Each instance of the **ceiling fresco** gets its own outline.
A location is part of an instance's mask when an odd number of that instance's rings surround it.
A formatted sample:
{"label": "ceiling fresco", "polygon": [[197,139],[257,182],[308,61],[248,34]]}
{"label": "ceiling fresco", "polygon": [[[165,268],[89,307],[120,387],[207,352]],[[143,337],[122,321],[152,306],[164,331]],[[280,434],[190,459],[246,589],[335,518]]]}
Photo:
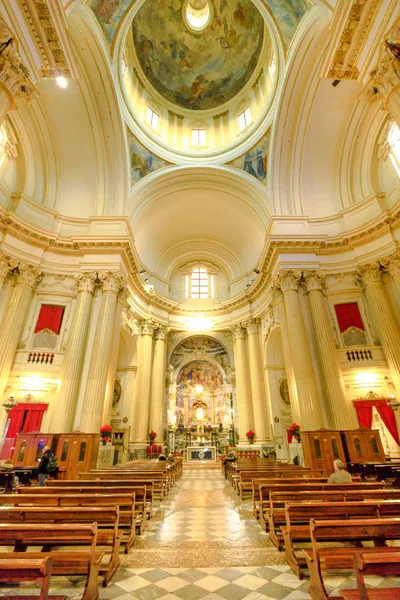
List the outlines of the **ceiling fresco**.
{"label": "ceiling fresco", "polygon": [[228,164],[249,174],[265,184],[267,183],[267,163],[270,135],[269,130],[254,147],[247,152]]}
{"label": "ceiling fresco", "polygon": [[152,153],[146,148],[128,131],[128,139],[130,151],[131,174],[132,186],[134,185],[144,177],[149,174],[162,168],[166,167],[170,164]]}
{"label": "ceiling fresco", "polygon": [[[180,364],[185,363],[189,358],[195,360],[206,360],[210,358],[214,360],[220,364],[227,378],[230,378],[231,369],[230,360],[226,349],[217,339],[202,335],[197,335],[186,339],[175,348],[170,359],[170,364],[173,369],[179,369]],[[193,361],[189,364],[193,366]]]}
{"label": "ceiling fresco", "polygon": [[133,23],[133,38],[138,59],[142,69],[149,82],[165,99],[186,109],[201,110],[214,108],[223,104],[237,95],[249,80],[257,64],[262,49],[264,33],[264,20],[251,0],[216,0],[212,1],[213,11],[211,22],[203,31],[195,33],[187,27],[183,19],[184,0],[148,0],[137,13]]}
{"label": "ceiling fresco", "polygon": [[[276,23],[286,47],[288,47],[296,31],[298,25],[302,17],[313,4],[307,0],[264,0],[272,15]],[[119,25],[133,2],[132,0],[87,0],[87,5],[93,12],[103,32],[108,44],[112,45]],[[221,9],[228,0],[213,0],[213,4],[216,5],[217,14],[221,13]],[[250,2],[241,2],[242,6],[250,4]],[[170,5],[173,3],[164,1],[164,5]],[[230,35],[226,36],[224,31],[223,37],[232,38]]]}

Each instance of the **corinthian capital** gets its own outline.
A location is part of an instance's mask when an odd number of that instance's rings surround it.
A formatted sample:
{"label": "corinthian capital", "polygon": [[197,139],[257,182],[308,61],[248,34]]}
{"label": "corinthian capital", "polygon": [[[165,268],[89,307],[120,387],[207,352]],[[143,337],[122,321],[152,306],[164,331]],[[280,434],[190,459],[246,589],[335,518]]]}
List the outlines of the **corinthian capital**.
{"label": "corinthian capital", "polygon": [[6,88],[13,98],[23,97],[27,100],[31,100],[38,95],[31,80],[29,72],[23,63],[18,53],[16,39],[0,15],[0,81]]}
{"label": "corinthian capital", "polygon": [[154,331],[157,329],[158,325],[154,320],[150,319],[146,319],[140,323],[140,331],[142,335],[153,335]]}
{"label": "corinthian capital", "polygon": [[366,265],[361,266],[357,272],[357,276],[361,281],[361,282],[366,289],[370,285],[377,283],[382,283],[382,271],[381,266],[378,262],[374,262]]}
{"label": "corinthian capital", "polygon": [[397,251],[396,253],[384,261],[382,261],[386,269],[390,274],[393,277],[398,276],[400,273],[400,251]]}
{"label": "corinthian capital", "polygon": [[235,341],[239,339],[245,339],[246,337],[246,331],[242,326],[240,323],[232,326],[231,329],[232,334]]}
{"label": "corinthian capital", "polygon": [[113,292],[118,293],[123,289],[125,285],[125,281],[122,275],[119,271],[115,272],[109,271],[111,272],[102,272],[98,274],[98,279],[100,280],[100,284],[102,288],[103,292],[109,291]]}
{"label": "corinthian capital", "polygon": [[400,65],[399,61],[390,50],[388,46],[383,44],[382,46],[377,65],[374,70],[370,73],[370,78],[367,84],[360,94],[361,99],[371,103],[377,100],[383,100],[386,110],[390,109],[387,104],[391,96],[393,91],[400,83]]}
{"label": "corinthian capital", "polygon": [[75,274],[74,278],[77,284],[78,292],[89,291],[87,292],[93,293],[95,289],[97,278],[97,273],[93,272],[80,272]]}
{"label": "corinthian capital", "polygon": [[18,266],[18,272],[16,284],[21,285],[25,285],[33,288],[39,283],[43,276],[43,275],[39,268],[22,262]]}
{"label": "corinthian capital", "polygon": [[165,340],[168,332],[169,331],[167,327],[165,325],[159,324],[154,334],[154,339],[157,340]]}
{"label": "corinthian capital", "polygon": [[260,326],[260,319],[258,318],[250,318],[243,324],[246,329],[248,334],[255,334],[259,332]]}
{"label": "corinthian capital", "polygon": [[288,271],[280,271],[279,275],[278,275],[276,283],[278,288],[284,293],[288,291],[298,291],[300,283],[301,272],[290,270]]}
{"label": "corinthian capital", "polygon": [[278,287],[276,286],[272,289],[271,294],[271,300],[273,305],[276,305],[282,302],[283,302],[283,295],[281,289]]}
{"label": "corinthian capital", "polygon": [[304,279],[303,279],[307,293],[314,291],[322,291],[324,286],[324,279],[322,273],[315,270],[309,271],[304,272]]}

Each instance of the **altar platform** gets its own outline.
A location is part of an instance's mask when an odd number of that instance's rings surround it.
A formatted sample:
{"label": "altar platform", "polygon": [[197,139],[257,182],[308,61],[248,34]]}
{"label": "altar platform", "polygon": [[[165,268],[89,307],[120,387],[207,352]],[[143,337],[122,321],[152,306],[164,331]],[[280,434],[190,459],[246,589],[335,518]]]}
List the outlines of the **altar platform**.
{"label": "altar platform", "polygon": [[216,461],[216,450],[215,446],[188,446],[186,450],[186,461]]}

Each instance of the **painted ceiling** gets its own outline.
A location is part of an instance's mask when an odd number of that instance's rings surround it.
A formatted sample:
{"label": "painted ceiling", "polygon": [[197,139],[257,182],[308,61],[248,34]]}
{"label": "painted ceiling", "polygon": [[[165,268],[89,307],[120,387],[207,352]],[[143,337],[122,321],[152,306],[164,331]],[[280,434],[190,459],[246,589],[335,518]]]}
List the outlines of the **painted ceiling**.
{"label": "painted ceiling", "polygon": [[211,0],[213,15],[210,23],[203,31],[194,33],[185,23],[183,18],[184,0],[147,0],[138,12],[133,21],[133,37],[138,60],[145,75],[149,82],[165,99],[186,109],[198,110],[211,109],[221,105],[236,96],[249,80],[254,71],[262,49],[264,33],[264,20],[251,0]]}

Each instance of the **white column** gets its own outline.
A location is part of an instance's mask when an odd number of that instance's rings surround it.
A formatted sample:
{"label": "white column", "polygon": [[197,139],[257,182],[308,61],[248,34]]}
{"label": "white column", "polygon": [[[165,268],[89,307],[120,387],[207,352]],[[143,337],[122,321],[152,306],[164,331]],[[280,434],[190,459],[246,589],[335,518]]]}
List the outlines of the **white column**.
{"label": "white column", "polygon": [[358,274],[363,284],[369,305],[375,317],[375,321],[380,339],[390,371],[391,377],[396,389],[397,396],[400,396],[400,329],[387,295],[382,278],[381,268],[378,262],[363,266],[359,271]]}
{"label": "white column", "polygon": [[278,284],[283,293],[289,340],[290,352],[299,404],[300,418],[299,424],[305,430],[315,430],[321,428],[323,424],[319,400],[319,395],[315,380],[311,356],[298,293],[299,278],[293,271],[281,271],[278,280]]}
{"label": "white column", "polygon": [[305,286],[307,291],[316,342],[318,350],[322,375],[325,386],[326,397],[330,419],[329,425],[335,429],[352,429],[357,427],[358,423],[355,410],[352,403],[347,402],[342,375],[335,343],[329,318],[325,307],[323,293],[323,278],[315,271],[305,273]]}
{"label": "white column", "polygon": [[271,439],[271,418],[268,405],[264,380],[263,365],[261,354],[260,331],[260,323],[259,319],[251,319],[245,323],[247,332],[248,340],[250,375],[252,401],[256,438],[256,442],[265,442]]}
{"label": "white column", "polygon": [[235,325],[232,329],[234,344],[234,354],[236,377],[236,390],[239,427],[239,435],[240,443],[247,443],[246,432],[250,429],[255,429],[251,396],[250,387],[247,375],[248,368],[246,330],[240,325]]}
{"label": "white column", "polygon": [[153,349],[153,334],[156,324],[151,320],[146,320],[141,325],[140,342],[138,345],[138,366],[136,386],[134,419],[132,423],[133,433],[133,439],[136,444],[142,446],[148,444],[149,410],[151,387],[152,359]]}
{"label": "white column", "polygon": [[75,275],[78,291],[73,320],[64,355],[63,365],[60,377],[61,383],[57,403],[57,408],[53,413],[50,428],[50,432],[69,432],[73,430],[77,400],[80,385],[83,362],[86,347],[89,323],[91,315],[95,285],[97,274],[84,272]]}
{"label": "white column", "polygon": [[41,273],[38,268],[21,262],[18,267],[18,273],[14,289],[4,315],[2,326],[0,330],[0,399],[3,395],[25,323],[27,312],[33,295],[33,291],[41,277]]}
{"label": "white column", "polygon": [[274,288],[272,296],[278,312],[278,318],[281,331],[281,335],[286,374],[288,385],[292,416],[294,422],[299,424],[301,419],[299,405],[292,360],[290,352],[289,339],[283,295],[280,289]]}
{"label": "white column", "polygon": [[116,375],[120,340],[120,335],[122,324],[122,313],[124,308],[127,309],[129,308],[127,301],[129,295],[129,291],[126,287],[118,295],[113,329],[114,333],[112,340],[110,351],[109,365],[107,379],[105,400],[102,420],[103,424],[109,424],[111,419],[112,405],[113,401]]}
{"label": "white column", "polygon": [[149,431],[153,430],[158,434],[157,439],[159,444],[163,438],[164,420],[165,390],[166,391],[165,383],[166,377],[166,341],[167,331],[165,327],[160,325],[154,333],[154,346],[152,372],[151,385],[150,413],[149,422]]}
{"label": "white column", "polygon": [[98,273],[102,292],[102,296],[100,310],[96,327],[92,353],[89,365],[85,398],[80,425],[80,431],[87,433],[98,433],[102,425],[103,414],[109,365],[111,345],[115,320],[115,313],[118,293],[123,288],[124,283],[120,273],[112,272]]}

